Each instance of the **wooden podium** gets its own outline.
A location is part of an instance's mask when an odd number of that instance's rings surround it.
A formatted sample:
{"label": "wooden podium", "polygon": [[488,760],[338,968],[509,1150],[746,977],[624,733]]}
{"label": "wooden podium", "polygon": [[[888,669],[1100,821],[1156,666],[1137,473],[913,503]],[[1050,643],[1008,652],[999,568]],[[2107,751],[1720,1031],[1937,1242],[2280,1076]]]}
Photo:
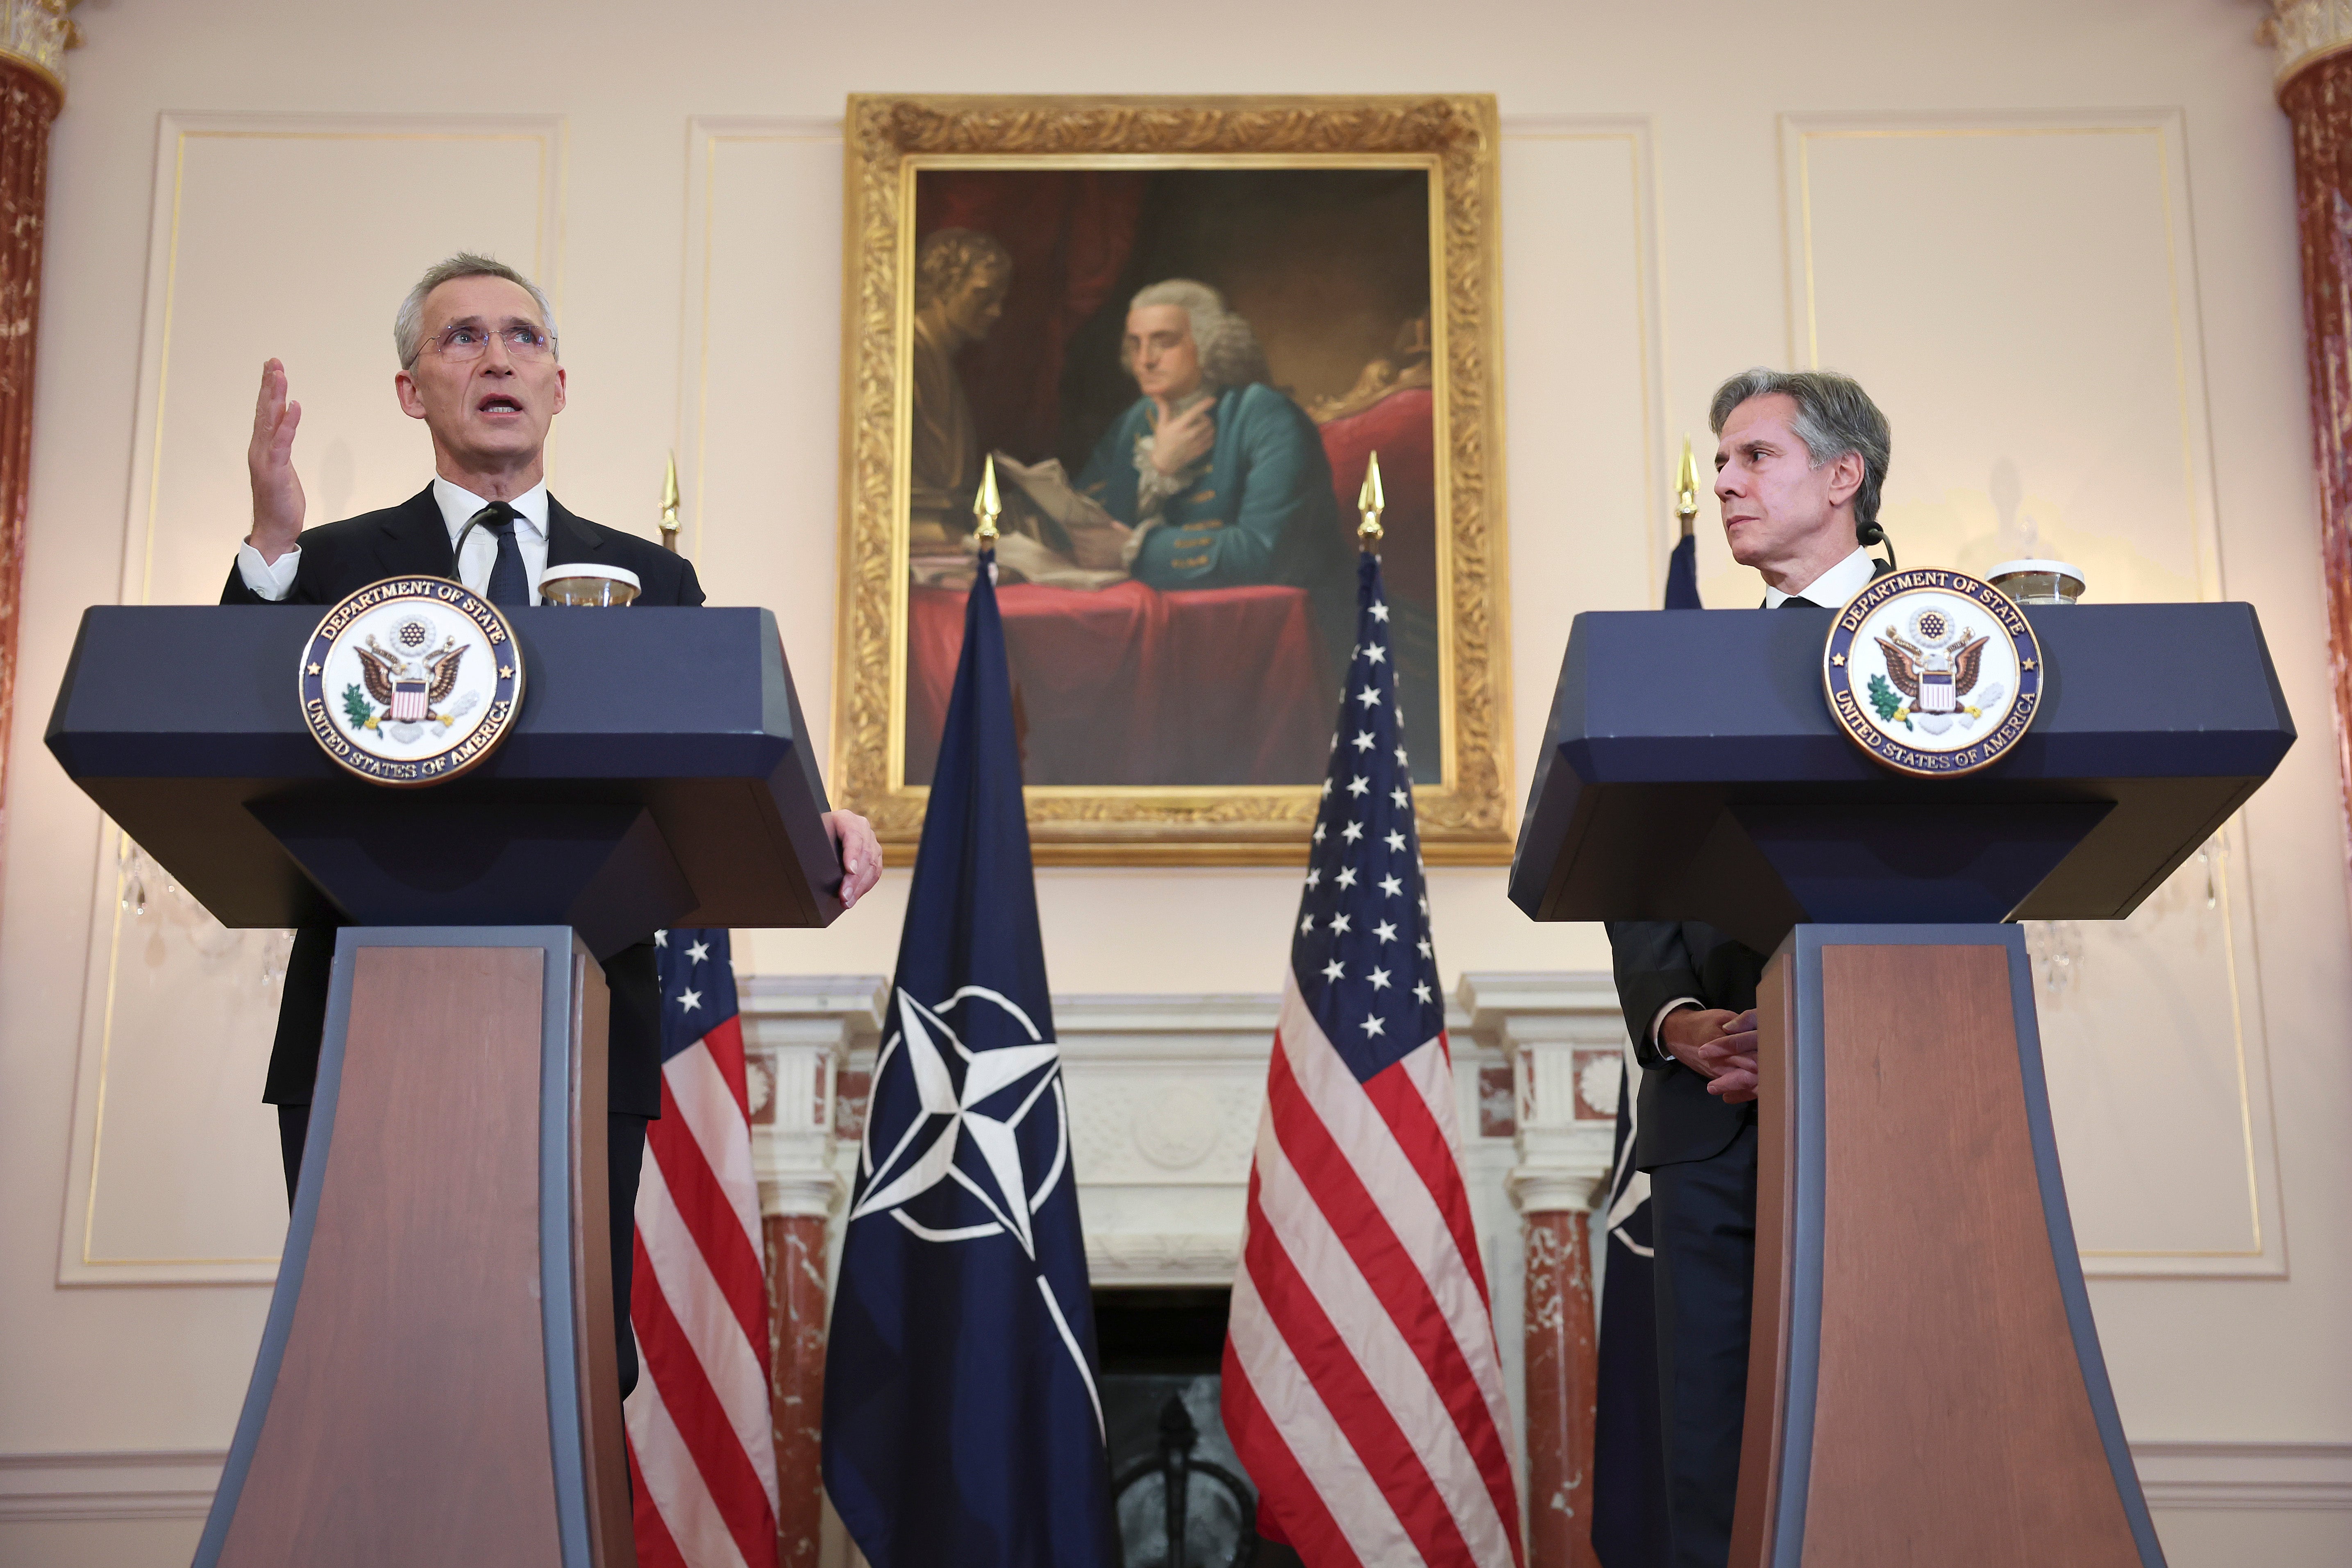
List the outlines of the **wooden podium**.
{"label": "wooden podium", "polygon": [[2159,1568],[2163,1561],[2115,1407],[2077,1258],[2044,1089],[2031,969],[2016,919],[2116,919],[2129,914],[2262,784],[2295,738],[2252,608],[2243,605],[2057,605],[2029,610],[2048,677],[2035,725],[2008,755],[1979,774],[1924,781],[1882,770],[1832,726],[1820,677],[1831,611],[1589,613],[1575,621],[1511,876],[1511,898],[1537,920],[1701,920],[1771,955],[1759,992],[1759,1155],[1755,1300],[1732,1568],[1974,1568],[1996,1563]]}
{"label": "wooden podium", "polygon": [[509,611],[529,682],[516,730],[483,766],[422,791],[382,788],[338,770],[305,731],[295,691],[298,662],[320,613],[314,608],[101,608],[88,611],[46,738],[67,772],[161,865],[227,926],[341,925],[308,1139],[282,1263],[248,1394],[194,1563],[244,1568],[419,1563],[622,1568],[635,1563],[614,1354],[605,1145],[607,994],[597,962],[662,926],[821,926],[838,913],[839,868],[820,818],[825,802],[772,616],[760,610]]}

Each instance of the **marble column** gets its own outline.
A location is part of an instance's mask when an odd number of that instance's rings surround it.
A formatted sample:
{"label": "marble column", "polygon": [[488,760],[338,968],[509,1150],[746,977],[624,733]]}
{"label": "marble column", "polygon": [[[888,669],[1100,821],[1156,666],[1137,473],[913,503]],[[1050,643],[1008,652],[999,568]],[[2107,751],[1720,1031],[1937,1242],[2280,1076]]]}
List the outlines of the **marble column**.
{"label": "marble column", "polygon": [[779,1486],[779,1568],[816,1568],[822,1539],[823,1510],[820,1452],[828,1293],[829,1225],[846,1187],[835,1167],[837,1088],[841,1067],[853,1042],[879,1029],[884,987],[875,977],[762,977],[748,981],[741,993],[749,1058],[766,1091],[753,1090],[754,1165],[760,1187],[770,1312],[772,1423]]}
{"label": "marble column", "polygon": [[764,1213],[762,1218],[771,1318],[771,1412],[779,1484],[778,1558],[779,1568],[815,1568],[822,1532],[820,1455],[826,1311],[826,1217],[820,1215]]}
{"label": "marble column", "polygon": [[2304,290],[2310,404],[2321,525],[2321,553],[2327,609],[2336,742],[2348,819],[2352,819],[2352,0],[2273,0],[2273,14],[2262,32],[2277,51],[2276,97],[2291,121]]}
{"label": "marble column", "polygon": [[1585,1568],[1597,1563],[1590,1542],[1594,1411],[1597,1373],[1594,1304],[1587,1210],[1580,1204],[1571,1207],[1530,1210],[1525,1214],[1525,1361],[1529,1532],[1528,1543],[1531,1568]]}
{"label": "marble column", "polygon": [[1522,1215],[1524,1266],[1524,1412],[1528,1568],[1599,1568],[1590,1541],[1597,1364],[1594,1281],[1589,1237],[1591,1207],[1610,1170],[1622,1037],[1613,990],[1605,975],[1465,975],[1461,997],[1481,1036],[1498,1038],[1513,1067],[1518,1160],[1505,1182]]}
{"label": "marble column", "polygon": [[5,811],[9,729],[12,718],[32,425],[34,380],[50,127],[63,105],[63,52],[80,42],[79,32],[66,16],[72,0],[0,0],[0,811]]}

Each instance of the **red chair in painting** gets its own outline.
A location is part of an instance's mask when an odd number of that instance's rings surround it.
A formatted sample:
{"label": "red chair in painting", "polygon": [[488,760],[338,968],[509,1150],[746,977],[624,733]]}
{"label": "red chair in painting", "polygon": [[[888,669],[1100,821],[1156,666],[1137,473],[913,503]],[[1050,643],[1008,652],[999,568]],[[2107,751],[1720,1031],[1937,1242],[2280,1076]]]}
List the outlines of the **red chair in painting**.
{"label": "red chair in painting", "polygon": [[1320,430],[1344,526],[1352,546],[1357,522],[1356,503],[1371,451],[1380,453],[1386,508],[1383,516],[1382,577],[1389,594],[1434,614],[1437,597],[1436,509],[1433,392],[1424,386],[1394,391],[1368,407],[1330,420]]}

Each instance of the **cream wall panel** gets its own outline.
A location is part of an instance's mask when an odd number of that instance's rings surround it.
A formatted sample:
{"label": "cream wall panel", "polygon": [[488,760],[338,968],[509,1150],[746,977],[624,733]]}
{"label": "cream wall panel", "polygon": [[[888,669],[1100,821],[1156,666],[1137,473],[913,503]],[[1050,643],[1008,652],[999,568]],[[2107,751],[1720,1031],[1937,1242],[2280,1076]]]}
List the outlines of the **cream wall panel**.
{"label": "cream wall panel", "polygon": [[234,542],[249,527],[250,500],[243,465],[260,363],[272,355],[287,363],[292,395],[304,405],[295,454],[313,524],[394,503],[429,479],[421,429],[394,402],[391,311],[426,265],[463,247],[490,252],[550,286],[560,223],[562,122],[555,119],[165,115],[162,122],[123,585],[125,603],[203,603],[216,599]]}
{"label": "cream wall panel", "polygon": [[[394,402],[390,311],[425,265],[462,247],[487,251],[546,279],[559,237],[562,130],[558,120],[163,115],[161,122],[121,597],[130,604],[213,601],[250,514],[243,458],[260,361],[280,357],[303,411],[295,457],[313,524],[392,503],[430,477],[423,431]],[[274,1026],[282,935],[224,931],[110,829],[99,847],[70,1170],[59,1232],[58,1280],[69,1284],[264,1282],[272,1278],[286,1215],[272,1111],[257,1102]]]}
{"label": "cream wall panel", "polygon": [[110,825],[102,838],[70,1168],[59,1232],[58,1282],[68,1285],[267,1282],[274,1278],[287,1216],[274,1111],[257,1098],[274,1031],[287,933],[226,931]]}
{"label": "cream wall panel", "polygon": [[1559,657],[1575,615],[1588,609],[1655,606],[1661,591],[1654,544],[1671,456],[1660,437],[1659,348],[1649,125],[1643,120],[1506,117],[1503,143],[1506,427],[1512,479],[1509,572],[1516,773],[1514,809],[1526,799],[1549,722]]}
{"label": "cream wall panel", "polygon": [[2029,929],[2037,959],[2040,1029],[2056,1134],[2084,1271],[2088,1276],[2284,1276],[2288,1271],[2265,1033],[2256,972],[2243,818],[2235,818],[2125,922],[2071,922]]}
{"label": "cream wall panel", "polygon": [[2220,591],[2198,304],[2180,116],[2170,113],[2116,116],[1966,116],[1925,122],[1790,115],[1782,122],[1790,248],[1791,362],[1848,371],[1900,416],[1882,518],[1913,557],[1976,572],[2021,554],[2056,554],[2086,569],[2093,596],[2110,601],[2211,598]]}
{"label": "cream wall panel", "polygon": [[695,121],[689,124],[680,388],[683,548],[688,549],[715,603],[763,605],[777,614],[817,756],[829,757],[839,433],[842,142],[838,118]]}
{"label": "cream wall panel", "polygon": [[[2045,553],[2077,563],[2102,602],[2217,598],[2221,584],[2181,117],[2168,113],[1897,120],[1788,115],[1781,125],[1792,362],[1852,373],[1889,412],[1896,438],[1882,512],[1902,560],[1983,573],[2001,559]],[[2250,863],[2240,822],[2128,921],[2073,923],[2044,933],[2043,1035],[2054,1115],[2086,1270],[2094,1274],[2281,1275],[2286,1272],[2265,1047],[2251,929]],[[1745,595],[1732,569],[1710,583],[1712,603]]]}

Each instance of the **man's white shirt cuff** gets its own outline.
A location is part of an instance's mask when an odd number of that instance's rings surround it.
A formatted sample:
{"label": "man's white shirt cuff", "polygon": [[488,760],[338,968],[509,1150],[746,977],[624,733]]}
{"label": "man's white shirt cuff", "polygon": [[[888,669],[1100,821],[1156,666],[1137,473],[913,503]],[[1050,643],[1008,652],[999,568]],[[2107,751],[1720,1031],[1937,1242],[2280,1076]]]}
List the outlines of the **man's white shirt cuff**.
{"label": "man's white shirt cuff", "polygon": [[1681,1008],[1701,1006],[1700,1000],[1695,997],[1685,996],[1674,999],[1664,1005],[1654,1016],[1648,1032],[1649,1044],[1654,1055],[1672,1060],[1672,1053],[1664,1047],[1660,1033],[1664,1021],[1671,1013]]}
{"label": "man's white shirt cuff", "polygon": [[239,546],[238,563],[240,574],[247,588],[258,596],[270,601],[282,601],[289,593],[299,566],[300,548],[297,546],[288,551],[274,563],[267,562],[249,542]]}

